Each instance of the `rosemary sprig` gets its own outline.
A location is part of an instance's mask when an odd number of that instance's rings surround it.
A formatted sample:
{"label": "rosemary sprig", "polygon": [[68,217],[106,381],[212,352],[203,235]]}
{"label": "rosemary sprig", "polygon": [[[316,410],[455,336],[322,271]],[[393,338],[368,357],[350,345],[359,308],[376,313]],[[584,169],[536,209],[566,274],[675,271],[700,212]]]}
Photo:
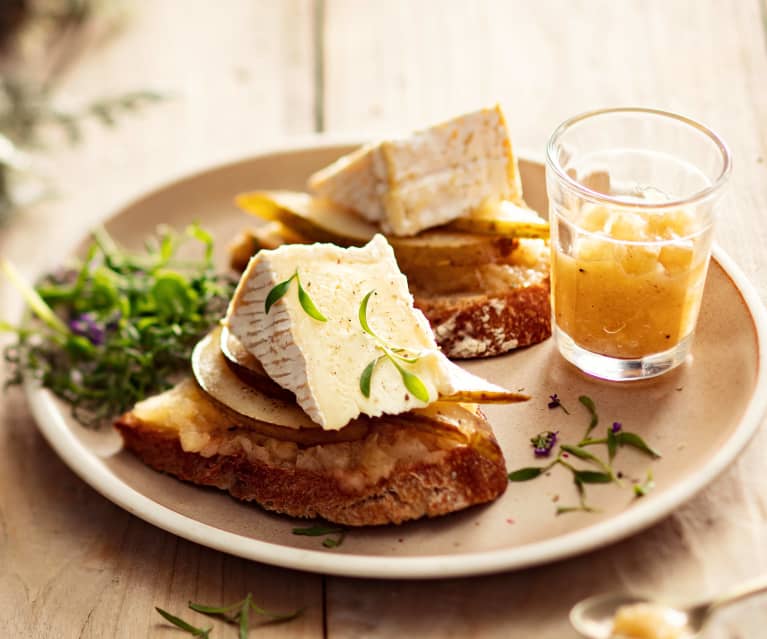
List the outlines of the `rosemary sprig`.
{"label": "rosemary sprig", "polygon": [[381,338],[370,328],[367,318],[367,309],[370,298],[376,291],[371,289],[364,297],[358,311],[358,319],[363,330],[375,340],[377,348],[383,351],[383,355],[377,357],[367,364],[360,377],[360,390],[365,397],[370,397],[370,386],[373,373],[378,363],[384,358],[389,360],[399,373],[406,389],[415,397],[423,402],[428,403],[430,398],[428,389],[418,376],[404,368],[401,363],[414,364],[420,359],[421,353],[412,354],[412,350],[402,347],[390,345]]}
{"label": "rosemary sprig", "polygon": [[[614,422],[603,438],[591,438],[590,435],[599,422],[595,404],[589,396],[581,395],[578,401],[590,412],[590,420],[583,438],[576,444],[561,443],[555,458],[545,466],[524,467],[511,472],[508,476],[509,481],[514,482],[530,481],[547,472],[557,465],[566,468],[572,475],[579,499],[578,506],[559,506],[556,511],[556,515],[574,512],[596,512],[594,508],[587,503],[585,486],[591,484],[603,484],[614,483],[621,487],[620,473],[615,473],[612,463],[619,449],[625,446],[633,448],[654,459],[661,456],[659,452],[651,447],[636,433],[624,431],[620,422]],[[530,439],[536,457],[548,456],[558,440],[558,431],[545,431]],[[637,497],[643,496],[654,487],[651,470],[645,483],[634,485],[633,489]],[[565,460],[568,456],[572,456],[594,466],[598,470],[580,469]],[[585,448],[593,445],[605,445],[608,453],[607,461]],[[558,400],[555,407],[560,406]]]}
{"label": "rosemary sprig", "polygon": [[279,300],[286,295],[293,280],[297,281],[299,303],[306,314],[316,320],[327,323],[327,319],[317,308],[309,295],[302,286],[298,270],[297,268],[290,278],[274,286],[269,292],[265,300],[265,313],[268,314],[272,306]]}
{"label": "rosemary sprig", "polygon": [[[222,606],[214,606],[192,602],[188,602],[188,607],[197,612],[222,619],[226,622],[238,626],[240,639],[247,639],[250,628],[250,613],[253,612],[260,616],[267,617],[276,622],[292,620],[302,614],[303,609],[298,609],[289,613],[277,613],[269,611],[255,604],[252,593],[248,592],[244,599],[233,604]],[[183,630],[195,636],[208,639],[212,628],[204,629],[198,628],[178,617],[160,608],[155,608],[166,620]]]}
{"label": "rosemary sprig", "polygon": [[200,637],[204,639],[208,639],[213,628],[202,629],[195,626],[159,607],[155,607],[155,610],[170,623],[196,637]]}
{"label": "rosemary sprig", "polygon": [[9,384],[20,383],[25,379],[36,379],[71,405],[74,417],[85,425],[94,426],[121,412],[147,396],[171,385],[175,376],[188,368],[192,347],[223,314],[234,287],[234,282],[215,273],[212,261],[212,237],[196,224],[187,228],[186,237],[200,243],[205,257],[199,260],[183,261],[175,257],[185,238],[169,229],[163,230],[148,242],[145,254],[134,254],[119,248],[104,230],[97,231],[84,259],[73,268],[48,275],[34,288],[25,282],[10,264],[2,263],[1,270],[20,291],[38,320],[22,328],[0,325],[0,329],[10,329],[16,333],[17,341],[6,348],[4,354],[9,366]]}

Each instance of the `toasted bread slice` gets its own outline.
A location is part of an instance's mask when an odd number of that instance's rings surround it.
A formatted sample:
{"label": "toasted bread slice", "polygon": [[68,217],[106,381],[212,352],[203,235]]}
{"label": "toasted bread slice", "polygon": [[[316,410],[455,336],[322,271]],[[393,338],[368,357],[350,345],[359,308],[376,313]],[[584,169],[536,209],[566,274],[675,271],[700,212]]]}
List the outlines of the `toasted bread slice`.
{"label": "toasted bread slice", "polygon": [[445,514],[490,501],[503,494],[508,482],[502,453],[484,416],[472,406],[453,406],[446,409],[437,404],[418,414],[371,419],[350,439],[339,441],[339,433],[325,433],[327,442],[307,444],[277,436],[280,427],[260,431],[257,424],[224,410],[191,380],[186,380],[171,390],[142,402],[115,422],[127,448],[152,468],[191,482],[221,488],[240,500],[255,501],[266,509],[296,517],[319,518],[349,526],[380,525]]}

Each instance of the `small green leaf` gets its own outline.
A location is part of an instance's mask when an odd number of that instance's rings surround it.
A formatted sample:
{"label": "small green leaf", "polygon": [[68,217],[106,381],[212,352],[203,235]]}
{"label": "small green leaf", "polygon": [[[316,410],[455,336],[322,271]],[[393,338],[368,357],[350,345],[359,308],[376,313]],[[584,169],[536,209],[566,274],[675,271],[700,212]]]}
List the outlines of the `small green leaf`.
{"label": "small green leaf", "polygon": [[562,444],[560,447],[563,451],[567,452],[583,460],[591,462],[602,468],[604,472],[612,477],[612,473],[609,466],[596,456],[583,448],[566,444]]}
{"label": "small green leaf", "polygon": [[427,403],[430,401],[429,393],[427,388],[421,379],[416,375],[407,371],[403,368],[395,363],[396,367],[399,371],[406,389],[415,397],[422,402]]}
{"label": "small green leaf", "polygon": [[301,284],[300,278],[298,276],[298,271],[295,276],[298,284],[298,294],[299,302],[306,313],[308,315],[314,319],[323,322],[327,322],[327,318],[318,310],[308,293],[304,289]]}
{"label": "small green leaf", "polygon": [[618,444],[615,433],[613,432],[611,428],[608,428],[607,433],[606,441],[608,450],[609,461],[612,462],[614,458],[617,451]]}
{"label": "small green leaf", "polygon": [[586,484],[609,483],[613,481],[613,479],[611,475],[607,473],[594,471],[582,470],[574,470],[574,476],[576,483]]}
{"label": "small green leaf", "polygon": [[329,537],[323,541],[322,545],[327,548],[335,548],[341,545],[346,535],[346,529],[338,527],[316,526],[304,528],[294,528],[292,532],[296,535],[313,536],[321,536],[336,535],[336,538]]}
{"label": "small green leaf", "polygon": [[150,290],[150,294],[154,301],[154,309],[160,319],[182,318],[190,314],[197,304],[198,296],[185,277],[173,271],[158,271],[155,281]]}
{"label": "small green leaf", "polygon": [[585,406],[591,415],[591,420],[585,435],[586,436],[597,426],[598,422],[598,416],[595,405],[592,399],[585,395],[581,395],[578,399],[581,404]]}
{"label": "small green leaf", "polygon": [[345,531],[340,533],[337,537],[327,537],[322,543],[323,547],[330,548],[336,548],[341,545],[345,537]]}
{"label": "small green leaf", "polygon": [[265,300],[265,314],[268,314],[272,306],[287,293],[290,284],[296,276],[295,272],[290,278],[274,286],[269,292]]}
{"label": "small green leaf", "polygon": [[208,639],[209,635],[213,628],[204,629],[198,628],[178,617],[156,606],[155,610],[164,618],[169,622],[179,628],[195,636],[205,638],[203,639]]}
{"label": "small green leaf", "polygon": [[545,469],[542,467],[524,467],[508,474],[508,480],[512,482],[522,482],[531,480],[541,475]]}
{"label": "small green leaf", "polygon": [[368,398],[370,395],[370,391],[372,375],[377,364],[384,356],[376,358],[369,363],[364,370],[360,378],[360,389],[364,397]]}
{"label": "small green leaf", "polygon": [[623,431],[616,434],[617,443],[621,446],[629,446],[637,449],[654,458],[660,458],[661,454],[650,446],[638,435],[632,432]]}
{"label": "small green leaf", "polygon": [[581,459],[594,462],[602,465],[603,463],[600,459],[588,451],[582,448],[576,446],[565,444],[563,444],[559,447],[563,450]]}
{"label": "small green leaf", "polygon": [[367,307],[369,302],[369,298],[374,294],[375,290],[373,289],[366,294],[363,299],[361,303],[358,311],[358,315],[359,321],[364,331],[373,337],[377,337],[373,331],[370,328],[367,321]]}

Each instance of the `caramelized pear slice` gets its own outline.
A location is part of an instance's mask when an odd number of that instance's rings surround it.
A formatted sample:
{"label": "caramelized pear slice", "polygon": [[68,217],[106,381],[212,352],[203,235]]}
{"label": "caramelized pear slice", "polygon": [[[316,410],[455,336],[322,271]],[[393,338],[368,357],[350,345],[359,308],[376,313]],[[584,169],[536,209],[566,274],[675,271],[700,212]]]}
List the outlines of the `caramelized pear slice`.
{"label": "caramelized pear slice", "polygon": [[231,370],[219,346],[221,342],[221,328],[217,328],[199,342],[194,351],[192,361],[196,381],[201,390],[215,403],[219,410],[230,418],[233,426],[252,430],[265,436],[309,446],[357,440],[365,437],[378,424],[397,422],[464,444],[468,442],[474,426],[484,419],[474,406],[437,402],[423,409],[400,415],[371,418],[364,416],[354,420],[339,431],[325,431],[307,417],[294,401],[287,401],[269,396],[257,388],[250,385]]}
{"label": "caramelized pear slice", "polygon": [[283,427],[294,429],[304,428],[317,430],[321,426],[314,422],[292,401],[268,396],[236,375],[230,368],[221,350],[221,328],[217,327],[196,345],[192,355],[192,369],[199,386],[214,399],[238,413],[252,419]]}
{"label": "caramelized pear slice", "polygon": [[265,191],[241,194],[236,197],[236,203],[239,208],[266,221],[278,221],[299,234],[318,242],[329,242],[345,246],[367,243],[379,229],[352,212],[327,200],[313,197],[305,193],[288,191]]}
{"label": "caramelized pear slice", "polygon": [[[466,371],[458,365],[448,361],[450,374],[455,387],[460,389],[452,394],[439,397],[439,403],[457,403],[506,404],[527,401],[529,396],[511,391],[496,385]],[[248,380],[263,376],[273,385],[259,361],[225,328],[214,329],[219,335],[221,351],[233,367],[236,375]],[[263,384],[253,381],[253,385],[260,389],[264,388]]]}
{"label": "caramelized pear slice", "polygon": [[[331,242],[345,246],[367,242],[380,228],[366,221],[350,210],[324,198],[318,198],[303,192],[277,191],[247,192],[236,197],[236,203],[241,209],[266,221],[278,221],[299,234],[315,241]],[[458,239],[464,239],[465,234],[475,234],[522,238],[549,238],[549,223],[532,210],[506,200],[484,206],[468,216],[455,219],[435,230],[443,233],[456,233]],[[407,240],[416,238],[389,238],[393,246],[401,242],[407,247]],[[429,229],[418,234],[418,238],[434,233],[435,229]]]}
{"label": "caramelized pear slice", "polygon": [[549,224],[534,211],[517,205],[509,201],[502,201],[484,207],[465,217],[455,219],[443,227],[450,230],[493,235],[511,236],[519,238],[526,238],[549,239]]}

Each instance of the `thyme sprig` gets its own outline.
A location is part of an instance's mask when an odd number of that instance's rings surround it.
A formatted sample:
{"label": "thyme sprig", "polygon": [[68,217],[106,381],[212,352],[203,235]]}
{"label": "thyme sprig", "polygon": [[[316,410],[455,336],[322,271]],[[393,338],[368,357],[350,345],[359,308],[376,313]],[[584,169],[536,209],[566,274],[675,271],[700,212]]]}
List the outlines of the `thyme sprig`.
{"label": "thyme sprig", "polygon": [[293,280],[297,281],[299,303],[306,314],[316,320],[323,322],[327,322],[327,318],[319,311],[309,295],[302,286],[298,270],[297,268],[290,278],[274,286],[269,292],[265,300],[265,313],[268,314],[272,306],[279,300],[286,295]]}
{"label": "thyme sprig", "polygon": [[[594,401],[588,396],[583,395],[577,398],[590,414],[589,423],[583,436],[577,444],[562,443],[555,458],[548,465],[524,467],[511,472],[508,476],[509,481],[514,482],[528,481],[548,472],[556,466],[561,466],[571,473],[578,496],[578,504],[573,506],[559,506],[556,511],[556,515],[574,512],[593,512],[597,510],[586,501],[586,485],[615,483],[619,486],[623,485],[619,473],[615,472],[612,463],[619,449],[627,446],[633,448],[654,459],[662,456],[659,452],[647,444],[639,434],[623,430],[621,422],[615,422],[607,428],[605,438],[594,438],[590,435],[598,425],[599,418]],[[556,433],[552,431],[545,431],[530,440],[536,457],[548,456],[557,441]],[[645,496],[654,486],[651,470],[644,483],[634,485],[634,492],[637,497]],[[606,445],[608,456],[606,461],[586,448],[594,445]],[[570,455],[596,468],[596,470],[577,468],[566,460]]]}
{"label": "thyme sprig", "polygon": [[360,390],[365,397],[370,397],[370,387],[373,373],[378,363],[384,359],[388,359],[399,373],[406,388],[413,396],[423,402],[429,402],[429,392],[422,380],[415,374],[405,369],[402,364],[415,364],[422,356],[420,352],[415,353],[410,349],[389,344],[375,333],[370,327],[367,318],[367,309],[369,301],[375,290],[371,290],[364,296],[358,311],[358,319],[363,330],[375,340],[376,347],[382,351],[383,355],[377,357],[367,364],[360,377]]}
{"label": "thyme sprig", "polygon": [[[249,592],[244,599],[233,604],[221,606],[214,606],[192,602],[188,602],[188,607],[197,612],[222,619],[226,622],[238,626],[240,639],[247,639],[250,628],[250,618],[251,611],[259,616],[266,617],[277,622],[292,620],[302,614],[303,608],[287,613],[278,613],[267,610],[259,606],[254,602],[252,593]],[[156,606],[155,610],[169,622],[194,636],[208,639],[212,628],[203,629],[196,627],[182,619]]]}
{"label": "thyme sprig", "polygon": [[[95,426],[123,411],[150,394],[169,387],[180,372],[187,370],[193,345],[221,318],[234,288],[234,281],[215,273],[213,262],[213,238],[198,225],[190,225],[184,236],[166,228],[149,240],[144,253],[133,253],[120,248],[104,230],[94,231],[93,240],[83,259],[72,268],[46,275],[35,288],[28,284],[8,262],[1,263],[0,270],[20,291],[36,319],[21,328],[0,323],[0,329],[16,332],[16,341],[5,349],[4,354],[9,366],[8,384],[18,384],[27,379],[35,379],[71,405],[73,416],[84,425]],[[188,240],[194,240],[202,248],[202,259],[182,260],[177,257],[178,249]]]}

